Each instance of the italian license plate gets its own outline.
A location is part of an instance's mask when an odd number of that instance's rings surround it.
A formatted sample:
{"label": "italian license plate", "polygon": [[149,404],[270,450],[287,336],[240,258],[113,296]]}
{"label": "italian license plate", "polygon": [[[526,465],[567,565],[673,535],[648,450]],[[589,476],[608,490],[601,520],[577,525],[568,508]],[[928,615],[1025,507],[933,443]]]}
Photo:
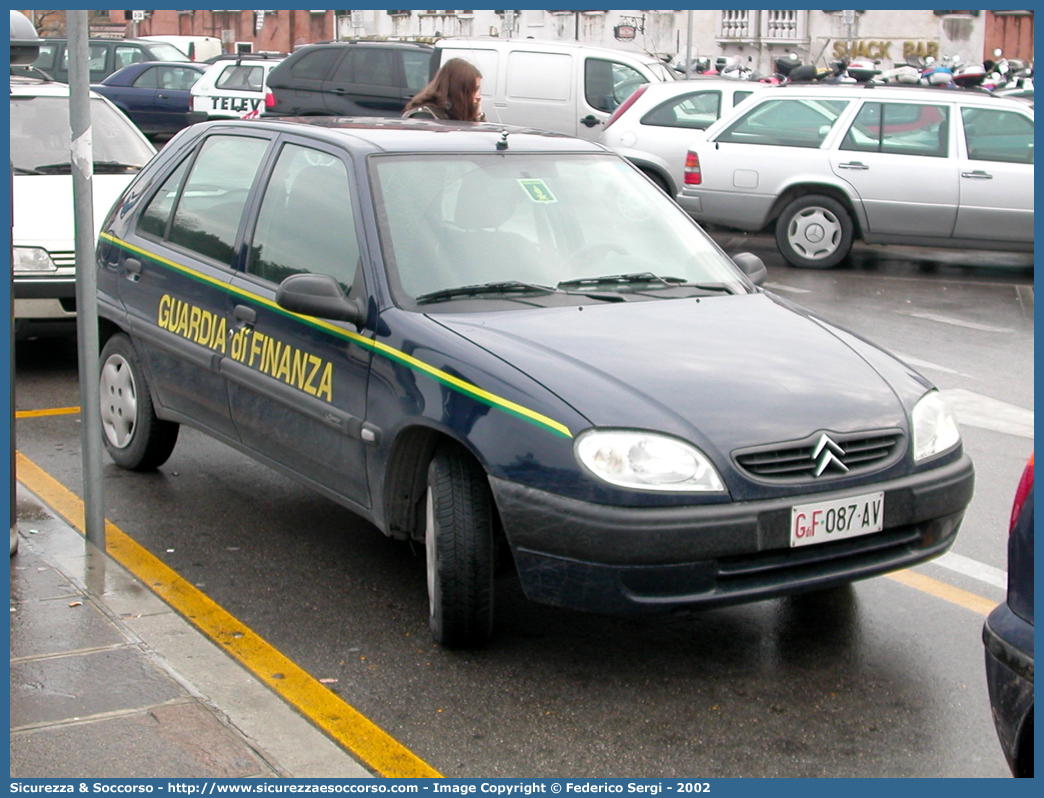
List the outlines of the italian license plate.
{"label": "italian license plate", "polygon": [[817,544],[879,532],[883,529],[883,491],[838,500],[794,506],[791,515],[790,542],[791,547]]}

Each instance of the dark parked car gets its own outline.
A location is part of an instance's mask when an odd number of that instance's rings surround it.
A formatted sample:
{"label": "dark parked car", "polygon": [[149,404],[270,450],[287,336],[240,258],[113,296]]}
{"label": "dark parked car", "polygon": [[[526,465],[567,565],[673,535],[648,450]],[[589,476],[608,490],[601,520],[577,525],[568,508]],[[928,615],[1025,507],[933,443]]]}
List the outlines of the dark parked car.
{"label": "dark parked car", "polygon": [[993,716],[1002,748],[1015,777],[1033,778],[1034,640],[1034,463],[1031,455],[1017,490],[1012,513],[1008,546],[1008,583],[1007,600],[990,614],[983,628],[987,679]]}
{"label": "dark parked car", "polygon": [[269,75],[264,115],[277,116],[326,115],[351,116],[399,116],[410,98],[427,84],[433,48],[420,43],[352,40],[318,43],[302,47],[286,58]]}
{"label": "dark parked car", "polygon": [[91,87],[96,92],[106,97],[122,110],[146,135],[159,137],[172,135],[189,124],[188,115],[191,109],[191,89],[206,70],[206,65],[191,63],[143,62],[128,66],[111,75],[102,82]]}
{"label": "dark parked car", "polygon": [[356,511],[389,536],[423,543],[434,639],[449,645],[479,645],[491,635],[494,572],[514,567],[530,600],[586,610],[630,614],[734,603],[830,587],[926,561],[950,548],[972,495],[973,470],[952,415],[931,383],[887,352],[756,287],[766,270],[753,254],[729,257],[668,197],[621,157],[589,141],[513,127],[376,119],[261,120],[201,122],[178,134],[143,171],[105,221],[97,250],[104,442],[115,463],[130,469],[156,468],[171,456],[181,422],[195,426]]}
{"label": "dark parked car", "polygon": [[[131,64],[146,61],[191,62],[190,58],[177,48],[167,43],[140,39],[90,39],[88,45],[89,81],[100,82],[113,73]],[[42,70],[59,82],[68,82],[68,52],[66,38],[47,38],[41,39],[38,57],[32,66]]]}

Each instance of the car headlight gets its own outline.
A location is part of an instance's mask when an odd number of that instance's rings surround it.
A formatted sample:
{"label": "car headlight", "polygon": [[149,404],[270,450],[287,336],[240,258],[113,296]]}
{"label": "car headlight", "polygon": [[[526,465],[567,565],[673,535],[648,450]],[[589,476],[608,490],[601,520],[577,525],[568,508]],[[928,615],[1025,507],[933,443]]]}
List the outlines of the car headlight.
{"label": "car headlight", "polygon": [[625,488],[662,491],[699,492],[724,492],[724,486],[714,467],[706,456],[689,443],[659,434],[625,430],[596,430],[583,432],[576,440],[575,449],[577,460],[590,472],[603,481]]}
{"label": "car headlight", "polygon": [[14,247],[14,253],[13,268],[15,272],[32,272],[53,271],[57,268],[47,251],[41,248],[31,247]]}
{"label": "car headlight", "polygon": [[914,458],[918,462],[950,450],[960,443],[961,437],[957,421],[950,408],[938,391],[932,390],[919,400],[912,413]]}

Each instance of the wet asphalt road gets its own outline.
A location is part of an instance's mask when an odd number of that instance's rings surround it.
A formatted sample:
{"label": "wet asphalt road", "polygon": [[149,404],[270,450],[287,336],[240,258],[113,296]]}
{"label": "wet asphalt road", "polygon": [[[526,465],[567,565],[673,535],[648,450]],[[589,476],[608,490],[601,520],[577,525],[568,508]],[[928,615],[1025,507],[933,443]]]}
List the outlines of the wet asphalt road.
{"label": "wet asphalt road", "polygon": [[[316,677],[392,735],[446,776],[738,777],[743,776],[1008,776],[990,716],[982,663],[981,614],[884,577],[830,593],[636,621],[596,617],[528,604],[512,579],[498,584],[496,635],[488,650],[469,653],[442,651],[427,636],[423,552],[384,538],[349,512],[192,430],[185,430],[171,460],[155,474],[131,474],[105,462],[106,514],[114,523]],[[726,251],[753,250],[769,263],[769,289],[885,346],[918,366],[936,384],[970,399],[964,442],[977,466],[976,495],[953,551],[995,577],[1005,566],[1006,523],[1014,488],[1034,441],[1017,422],[1033,409],[1033,275],[1011,265],[1014,256],[995,256],[983,267],[972,265],[980,257],[931,252],[932,261],[861,251],[842,268],[820,273],[782,267],[770,240],[717,235]],[[19,410],[78,405],[74,340],[43,339],[19,343],[16,405]],[[80,493],[80,425],[75,415],[19,420],[18,449],[72,489]],[[917,571],[998,603],[1005,592],[995,583],[933,563]]]}

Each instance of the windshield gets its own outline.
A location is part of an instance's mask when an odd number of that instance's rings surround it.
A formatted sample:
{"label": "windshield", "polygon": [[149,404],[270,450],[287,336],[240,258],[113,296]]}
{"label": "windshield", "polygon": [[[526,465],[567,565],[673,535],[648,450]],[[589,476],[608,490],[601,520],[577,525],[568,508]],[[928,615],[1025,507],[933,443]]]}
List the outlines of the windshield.
{"label": "windshield", "polygon": [[[727,289],[723,293],[745,293],[751,289],[745,278],[676,204],[617,156],[522,153],[515,155],[434,155],[379,156],[372,159],[383,245],[397,299],[426,301],[464,286],[504,284],[513,289],[546,286],[564,292],[655,292],[690,284]],[[482,291],[475,298],[489,298],[489,291]]]}
{"label": "windshield", "polygon": [[[11,160],[18,173],[33,174],[41,167],[53,167],[48,173],[54,173],[54,164],[70,164],[71,134],[68,97],[47,96],[11,96],[10,101],[10,136]],[[102,100],[95,98],[90,103],[93,158],[97,163],[120,164],[139,169],[150,160],[154,152],[126,117]]]}
{"label": "windshield", "polygon": [[157,61],[190,62],[192,59],[179,49],[171,44],[160,42],[150,42],[148,48],[151,59]]}

